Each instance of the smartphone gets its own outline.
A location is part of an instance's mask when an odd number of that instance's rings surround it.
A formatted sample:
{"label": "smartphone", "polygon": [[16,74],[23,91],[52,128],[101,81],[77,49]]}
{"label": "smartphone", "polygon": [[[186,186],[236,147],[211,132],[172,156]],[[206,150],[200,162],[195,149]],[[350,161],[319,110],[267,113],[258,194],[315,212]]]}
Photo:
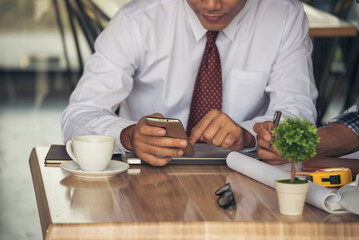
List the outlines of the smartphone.
{"label": "smartphone", "polygon": [[179,119],[169,118],[168,118],[147,117],[146,118],[146,123],[149,125],[164,128],[167,132],[166,136],[175,138],[179,138],[186,139],[188,143],[186,147],[181,149],[184,151],[183,157],[184,156],[188,156],[190,157],[194,155],[194,150],[190,142],[182,123]]}

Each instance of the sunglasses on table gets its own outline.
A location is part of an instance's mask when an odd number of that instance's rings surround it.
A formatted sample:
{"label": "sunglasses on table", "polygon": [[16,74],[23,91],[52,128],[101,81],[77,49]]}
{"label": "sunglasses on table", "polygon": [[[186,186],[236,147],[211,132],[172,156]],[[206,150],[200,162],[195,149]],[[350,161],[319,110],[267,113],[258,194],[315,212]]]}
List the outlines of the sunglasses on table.
{"label": "sunglasses on table", "polygon": [[217,203],[221,208],[226,209],[230,207],[231,207],[234,209],[236,209],[236,201],[232,189],[231,191],[231,187],[230,183],[227,183],[216,191],[215,194],[216,195],[218,196]]}

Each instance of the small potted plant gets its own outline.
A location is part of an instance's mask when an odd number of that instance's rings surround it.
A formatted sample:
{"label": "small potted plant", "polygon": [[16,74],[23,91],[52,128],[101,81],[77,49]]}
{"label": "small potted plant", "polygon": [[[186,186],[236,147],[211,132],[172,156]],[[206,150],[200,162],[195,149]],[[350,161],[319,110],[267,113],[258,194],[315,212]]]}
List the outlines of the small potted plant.
{"label": "small potted plant", "polygon": [[303,120],[296,116],[294,119],[288,118],[284,118],[284,121],[272,130],[273,145],[280,154],[283,160],[288,160],[291,164],[291,179],[276,179],[275,185],[278,197],[280,212],[286,215],[301,215],[303,212],[304,205],[309,183],[308,181],[296,178],[296,172],[295,163],[304,162],[308,159],[314,157],[316,154],[316,147],[320,141],[317,132],[317,128],[311,124],[308,120]]}

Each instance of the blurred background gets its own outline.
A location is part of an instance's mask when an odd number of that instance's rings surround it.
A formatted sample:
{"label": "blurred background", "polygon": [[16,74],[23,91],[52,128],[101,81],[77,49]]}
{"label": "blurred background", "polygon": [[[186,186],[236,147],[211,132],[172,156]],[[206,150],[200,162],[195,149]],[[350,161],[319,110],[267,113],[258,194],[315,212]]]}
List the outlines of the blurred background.
{"label": "blurred background", "polygon": [[[93,51],[93,42],[115,12],[129,0],[0,0],[0,190],[0,240],[20,239],[37,240],[42,238],[41,229],[28,161],[31,149],[36,146],[49,146],[53,144],[62,144],[60,120],[62,112],[68,103],[68,99],[81,74],[83,64]],[[331,86],[323,93],[327,96],[320,105],[320,116],[318,126],[342,111],[348,106],[358,101],[358,64],[357,60],[358,52],[358,36],[338,39],[328,38],[313,39],[314,44],[313,61],[316,79],[326,78],[326,84]],[[329,12],[358,25],[359,19],[359,7],[354,0],[307,0],[305,2],[319,9]],[[335,40],[337,44],[329,71],[325,72],[325,63]],[[339,8],[338,3],[342,4]]]}
{"label": "blurred background", "polygon": [[[108,21],[93,8],[92,1],[42,0],[0,0],[0,240],[37,240],[42,239],[42,235],[28,160],[32,148],[36,146],[48,146],[62,143],[60,120],[62,112],[67,105],[70,94],[82,71],[82,64],[90,55],[92,51],[89,45],[101,28],[81,25],[85,22],[98,23],[93,16],[95,11],[101,25],[105,26]],[[129,0],[101,0],[96,2],[97,6],[111,16]]]}

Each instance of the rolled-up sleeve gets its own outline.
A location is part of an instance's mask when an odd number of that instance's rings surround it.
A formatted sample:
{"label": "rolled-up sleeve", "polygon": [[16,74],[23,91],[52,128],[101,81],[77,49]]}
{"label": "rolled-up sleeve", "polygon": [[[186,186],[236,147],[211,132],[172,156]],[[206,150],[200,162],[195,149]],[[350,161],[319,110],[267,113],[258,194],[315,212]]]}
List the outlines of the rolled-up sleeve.
{"label": "rolled-up sleeve", "polygon": [[344,113],[333,119],[328,122],[328,124],[335,123],[341,123],[345,125],[349,128],[359,137],[359,104],[355,104],[350,108],[344,112]]}

